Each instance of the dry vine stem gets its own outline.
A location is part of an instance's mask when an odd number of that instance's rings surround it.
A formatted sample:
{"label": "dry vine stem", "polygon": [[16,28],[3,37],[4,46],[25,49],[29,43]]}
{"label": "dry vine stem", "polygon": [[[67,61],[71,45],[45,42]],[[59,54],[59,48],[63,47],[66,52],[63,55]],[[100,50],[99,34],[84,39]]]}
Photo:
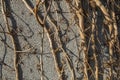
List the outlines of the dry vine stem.
{"label": "dry vine stem", "polygon": [[[109,33],[110,37],[109,39],[110,39],[108,43],[109,45],[109,49],[110,59],[110,63],[113,63],[113,58],[112,60],[113,54],[113,50],[115,38],[113,37],[115,37],[113,31],[115,27],[115,29],[117,28],[112,25],[112,19],[111,19],[109,14],[108,14],[107,10],[104,6],[100,1],[101,0],[93,0],[96,4],[101,10],[103,13],[107,23],[106,23],[109,29]],[[109,70],[109,76],[111,80],[111,78],[113,73],[112,70],[112,65],[111,68]]]}
{"label": "dry vine stem", "polygon": [[[113,38],[113,44],[112,45],[113,47],[117,45],[114,44],[118,43],[117,40],[118,40],[117,35],[118,37],[117,25],[115,17],[114,6],[113,1],[111,7],[112,5],[112,12],[111,10],[113,22],[114,33],[113,31],[113,36],[114,40]],[[113,70],[113,66],[114,60],[111,60],[112,65],[111,63],[112,67],[111,65],[112,70]],[[111,80],[112,78],[114,76],[111,76]],[[112,72],[113,75],[113,71]]]}
{"label": "dry vine stem", "polygon": [[7,17],[6,16],[5,2],[5,0],[1,0],[2,11],[5,23],[6,24],[7,32],[10,33],[10,37],[13,45],[14,53],[14,67],[16,75],[16,79],[14,80],[19,80],[19,76],[18,67],[18,53],[16,51],[16,45],[12,34],[11,33],[10,27],[8,21]]}
{"label": "dry vine stem", "polygon": [[[38,22],[44,29],[48,38],[50,44],[51,52],[52,52],[55,64],[55,67],[57,71],[60,78],[60,80],[63,80],[61,76],[62,76],[61,67],[60,69],[59,64],[57,60],[57,55],[56,57],[57,53],[56,55],[56,49],[60,50],[57,48],[53,48],[54,43],[54,39],[50,39],[53,37],[51,37],[51,33],[48,28],[48,31],[47,29],[43,23],[42,19],[38,16],[36,10],[35,11],[30,7],[26,1],[27,0],[22,0],[26,6],[35,16]],[[53,34],[53,36],[54,36],[54,35]]]}
{"label": "dry vine stem", "polygon": [[[45,27],[46,27],[45,24],[45,18],[47,18],[47,11],[46,11],[46,15],[43,20],[43,24],[45,29],[46,31],[44,32],[46,32],[49,39],[49,43],[51,44],[50,47],[52,51],[51,51],[53,55],[55,63],[55,66],[59,75],[60,80],[63,80],[62,76],[62,72],[60,66],[59,68],[59,63],[57,59],[56,53],[59,49],[57,47],[57,50],[53,48],[53,42],[55,41],[51,41],[54,39],[51,39],[51,34],[49,33],[50,29],[48,31]],[[37,11],[34,13],[36,14],[36,18],[39,24],[40,24],[39,18],[41,18],[37,15]],[[53,32],[52,34],[53,38],[55,35]],[[43,7],[46,9],[45,6]],[[52,31],[51,30],[51,32],[52,32]]]}
{"label": "dry vine stem", "polygon": [[[60,38],[58,37],[59,33],[57,32],[59,32],[57,28],[58,26],[55,24],[54,23],[50,18],[49,15],[47,17],[48,21],[52,24],[55,30],[55,33],[53,34],[56,34],[57,38],[59,44],[58,44],[60,49],[61,49],[66,60],[69,67],[70,72],[71,70],[72,75],[71,80],[75,80],[76,79],[75,74],[75,72],[71,61],[69,57],[65,51],[62,45],[62,42]],[[56,17],[58,17],[58,13],[56,13]]]}
{"label": "dry vine stem", "polygon": [[[72,63],[69,57],[65,51],[62,47],[61,43],[62,45],[60,38],[59,40],[59,36],[57,39],[58,39],[59,47],[61,49],[66,60],[70,70],[72,74],[71,80],[75,80],[75,74],[73,66],[71,65]],[[52,22],[52,25],[53,25],[55,29],[55,33],[53,34],[56,34],[58,37],[58,33],[59,35],[57,27],[54,23],[54,21],[53,23],[49,16],[48,15],[47,19],[48,19],[51,24]]]}
{"label": "dry vine stem", "polygon": [[112,1],[112,5],[111,5],[113,9],[112,8],[111,14],[112,12],[112,17],[114,30],[114,42],[116,42],[118,34],[117,28],[118,30],[117,25],[115,15],[114,5]]}
{"label": "dry vine stem", "polygon": [[[84,20],[82,7],[80,8],[78,7],[79,10],[76,10],[76,14],[78,18],[79,22],[79,32],[81,40],[80,42],[82,43],[80,43],[82,50],[82,55],[83,53],[82,57],[83,55],[83,59],[84,73],[84,80],[88,80],[87,67],[87,61],[88,63],[87,58],[87,49],[85,36],[84,29]],[[81,7],[81,2],[79,4]],[[77,2],[76,5],[78,4]]]}
{"label": "dry vine stem", "polygon": [[[57,59],[56,55],[58,54],[56,52],[60,50],[62,50],[64,57],[65,57],[70,69],[72,73],[72,79],[70,80],[75,80],[75,75],[74,70],[71,64],[71,60],[69,58],[67,54],[62,47],[62,45],[60,44],[62,44],[58,36],[58,31],[56,26],[49,18],[48,16],[47,18],[54,26],[53,25],[55,32],[55,33],[51,31],[53,30],[49,31],[51,30],[49,29],[47,29],[44,24],[45,24],[44,21],[43,22],[37,14],[37,11],[34,10],[33,12],[33,9],[27,4],[28,3],[24,0],[23,1],[26,5],[28,8],[28,10],[29,8],[31,12],[32,10],[32,12],[36,17],[36,18],[39,23],[39,24],[43,26],[44,25],[45,32],[46,32],[49,39],[50,45],[54,59],[55,63],[55,66],[59,75],[60,79],[63,80],[62,72],[60,67],[57,65],[59,65]],[[54,33],[54,34],[51,35],[56,37],[57,37],[57,41],[58,39],[57,43],[58,47],[54,49],[53,46],[54,48],[53,44],[54,46],[54,39],[52,39],[53,37],[52,38],[50,33],[50,32]],[[45,18],[47,15],[44,17]]]}
{"label": "dry vine stem", "polygon": [[[50,23],[52,23],[53,26],[55,30],[54,34],[55,34],[56,37],[57,35],[58,44],[58,46],[59,44],[58,49],[61,49],[66,60],[68,64],[70,70],[72,74],[71,80],[75,80],[75,74],[72,64],[71,66],[71,61],[69,57],[65,51],[64,50],[62,46],[62,44],[60,38],[58,36],[59,33],[58,32],[57,25],[54,24],[54,21],[53,23],[49,16],[48,14],[47,19],[48,19]],[[44,5],[45,9],[47,8],[45,7]],[[56,40],[56,42],[57,42],[57,41]],[[61,75],[62,75],[62,74],[61,73]]]}
{"label": "dry vine stem", "polygon": [[92,23],[92,36],[91,34],[92,46],[93,54],[95,62],[95,80],[98,80],[98,63],[97,58],[96,50],[95,46],[96,48],[95,43],[95,34],[94,36],[95,32],[96,20],[96,14],[95,10],[93,10],[93,14]]}
{"label": "dry vine stem", "polygon": [[98,80],[98,74],[99,76],[98,71],[99,73],[98,68],[98,63],[96,49],[95,40],[96,28],[94,27],[98,26],[96,24],[97,18],[96,20],[97,15],[97,11],[95,11],[95,7],[96,7],[94,2],[92,1],[90,1],[90,4],[93,10],[92,11],[92,17],[93,15],[92,20],[92,31],[91,38],[92,44],[92,48],[93,52],[92,50],[93,54],[93,55],[95,63],[95,80]]}
{"label": "dry vine stem", "polygon": [[[41,80],[44,80],[43,75],[43,56],[42,56],[44,52],[44,26],[43,28],[42,32],[43,30],[42,39],[41,41],[42,45],[41,44],[42,48],[40,56],[40,64],[41,76]],[[37,16],[37,10],[41,2],[41,0],[37,0],[36,3],[35,9],[34,10],[36,18],[37,19],[38,19]]]}

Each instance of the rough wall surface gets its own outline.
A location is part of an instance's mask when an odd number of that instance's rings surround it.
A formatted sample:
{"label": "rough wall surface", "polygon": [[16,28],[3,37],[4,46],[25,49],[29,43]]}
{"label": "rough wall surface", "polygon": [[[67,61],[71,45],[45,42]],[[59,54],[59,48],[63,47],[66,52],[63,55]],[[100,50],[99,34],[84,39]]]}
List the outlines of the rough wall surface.
{"label": "rough wall surface", "polygon": [[[104,0],[83,0],[85,1],[79,0],[1,0],[0,7],[1,5],[0,12],[0,80],[119,80],[120,76],[119,71],[120,73],[119,63],[120,59],[119,44],[119,35],[120,13],[119,15],[120,9],[120,1]],[[42,22],[39,21],[42,20]]]}

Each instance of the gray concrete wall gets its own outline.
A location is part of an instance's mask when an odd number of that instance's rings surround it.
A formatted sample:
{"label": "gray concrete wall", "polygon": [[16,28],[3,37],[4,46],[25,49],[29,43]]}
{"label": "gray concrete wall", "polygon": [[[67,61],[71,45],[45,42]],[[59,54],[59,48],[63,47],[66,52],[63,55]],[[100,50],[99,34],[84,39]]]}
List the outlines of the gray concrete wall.
{"label": "gray concrete wall", "polygon": [[[41,72],[40,67],[41,69],[40,61],[41,55],[43,56],[42,61],[43,59],[43,74],[44,80],[59,80],[59,79],[55,66],[53,55],[51,51],[49,40],[46,32],[45,31],[44,36],[43,46],[44,44],[43,50],[44,50],[42,55],[42,37],[43,33],[41,25],[39,25],[34,15],[30,12],[22,1],[23,0],[5,0],[6,2],[7,11],[8,21],[11,28],[11,30],[16,30],[13,32],[16,32],[15,41],[17,45],[17,50],[20,51],[26,51],[24,52],[20,52],[19,55],[19,62],[18,60],[19,68],[19,72],[21,79],[19,80],[41,80]],[[83,78],[83,60],[82,56],[83,56],[80,50],[81,49],[80,44],[80,37],[79,32],[78,21],[74,12],[70,12],[70,7],[66,1],[62,0],[57,0],[52,2],[52,5],[49,14],[51,19],[56,22],[57,27],[60,27],[60,31],[61,31],[60,35],[59,35],[63,43],[63,47],[65,50],[71,61],[71,63],[75,72],[76,80],[82,80]],[[14,68],[14,57],[13,44],[11,40],[10,35],[6,33],[2,33],[7,31],[6,26],[3,15],[1,9],[0,12],[0,61],[0,80],[15,80],[15,73],[16,75]],[[99,79],[102,80],[106,80],[104,79],[103,78],[103,73],[101,72],[105,72],[103,62],[107,61],[108,60],[106,56],[108,56],[106,46],[104,46],[104,39],[101,26],[105,26],[103,24],[103,19],[102,12],[98,9],[97,8],[98,13],[98,17],[97,15],[98,21],[97,20],[98,37],[103,45],[101,45],[98,43],[96,48],[97,52],[97,57],[99,65],[99,69],[101,74],[99,74]],[[64,63],[63,67],[65,75],[64,74],[65,79],[63,80],[70,80],[72,76],[71,71],[70,73],[69,67],[63,55],[64,54],[63,52],[59,52],[59,56],[56,57],[61,60],[59,61],[63,63]],[[89,80],[94,80],[94,61],[95,60],[91,59],[93,55],[91,51],[88,51],[88,55],[87,58],[93,72],[92,74],[92,71],[88,70],[89,75],[93,76],[89,76]],[[42,16],[46,15],[45,14],[43,8],[41,4],[39,14]],[[30,0],[29,4],[32,3],[31,7],[35,6],[35,1],[37,0]],[[47,23],[48,27],[53,28],[53,26],[47,19]],[[87,24],[87,17],[85,21],[86,22],[85,27],[87,28],[90,26],[89,21]],[[89,29],[86,36],[90,37]],[[58,10],[57,15],[55,8]],[[87,40],[88,42],[87,43],[89,44],[89,40]],[[116,80],[118,79],[114,79],[112,80]],[[87,9],[88,8],[84,9],[87,10]],[[117,72],[114,73],[117,74]]]}

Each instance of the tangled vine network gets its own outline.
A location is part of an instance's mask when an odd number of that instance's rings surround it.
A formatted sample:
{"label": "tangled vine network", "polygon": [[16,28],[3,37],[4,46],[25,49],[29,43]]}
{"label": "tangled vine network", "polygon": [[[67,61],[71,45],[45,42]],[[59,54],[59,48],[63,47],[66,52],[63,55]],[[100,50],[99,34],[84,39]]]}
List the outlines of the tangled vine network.
{"label": "tangled vine network", "polygon": [[[0,80],[57,80],[120,80],[120,42],[119,44],[120,38],[120,0],[1,0],[0,7],[1,5],[0,16],[1,16],[0,23],[0,56]],[[27,76],[24,76],[27,72],[24,73],[22,65],[26,65],[23,59],[24,56],[40,56],[35,59],[39,61],[36,63],[38,72],[36,71],[34,74],[40,73],[36,78],[31,79],[26,77],[31,76],[30,73],[27,73]],[[17,11],[23,10],[19,18],[24,22],[25,22],[27,26],[31,26],[31,33],[33,28],[33,34],[30,36],[24,36],[25,32],[28,35],[27,30],[21,29],[18,24],[22,25],[20,21],[16,22],[15,15],[17,16]],[[46,51],[49,51],[48,54],[51,55],[53,69],[49,68],[52,67],[48,65],[49,61],[45,60],[45,55],[47,55]],[[30,22],[25,19],[29,17],[24,16],[24,21],[21,17],[22,14],[29,15],[29,16],[31,23],[36,25],[32,26],[28,23]],[[12,69],[13,74],[11,74],[16,76],[9,76],[9,72],[6,73],[5,67]],[[8,55],[12,55],[12,62],[10,63],[6,56]],[[45,45],[46,44],[48,45],[49,49],[46,48]],[[34,62],[35,57],[30,60]],[[47,76],[47,72],[52,73]],[[25,44],[30,46],[26,48]],[[27,66],[28,68],[35,65]],[[11,6],[13,5],[18,5],[15,7]],[[13,8],[17,8],[16,12]],[[33,36],[37,34],[41,36]],[[36,21],[31,20],[34,18]],[[22,8],[18,7],[22,5]],[[39,29],[39,33],[35,33],[38,31]],[[46,71],[49,69],[52,71]],[[29,41],[32,39],[31,43]],[[8,49],[11,51],[6,51]],[[29,59],[28,57],[24,59]],[[33,71],[30,69],[31,73]],[[34,29],[35,27],[38,29]],[[4,46],[5,50],[3,50]],[[51,74],[55,73],[55,75]],[[33,44],[38,43],[35,45]],[[30,18],[32,16],[33,18]],[[9,39],[9,41],[6,40]],[[27,27],[22,27],[25,28]],[[9,65],[12,64],[14,65]]]}

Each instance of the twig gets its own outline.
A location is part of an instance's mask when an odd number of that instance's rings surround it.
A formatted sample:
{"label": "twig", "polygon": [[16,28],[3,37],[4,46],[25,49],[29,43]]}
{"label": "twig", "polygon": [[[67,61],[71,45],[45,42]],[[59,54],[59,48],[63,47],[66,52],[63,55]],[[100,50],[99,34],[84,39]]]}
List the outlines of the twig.
{"label": "twig", "polygon": [[34,48],[32,47],[30,48],[25,50],[19,51],[15,51],[18,53],[24,53],[29,52]]}

